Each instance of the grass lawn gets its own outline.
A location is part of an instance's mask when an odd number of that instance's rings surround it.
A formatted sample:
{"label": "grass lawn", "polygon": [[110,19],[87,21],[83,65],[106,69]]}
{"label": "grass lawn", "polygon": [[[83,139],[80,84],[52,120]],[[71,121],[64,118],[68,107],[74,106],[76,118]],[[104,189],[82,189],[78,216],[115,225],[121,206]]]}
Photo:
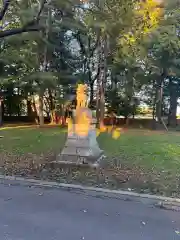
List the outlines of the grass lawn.
{"label": "grass lawn", "polygon": [[[70,173],[63,168],[51,170],[47,173],[47,178],[63,182],[74,182],[92,185],[96,185],[111,188],[131,188],[141,192],[151,192],[163,195],[174,196],[180,197],[180,133],[167,133],[142,130],[130,130],[126,131],[122,131],[121,137],[117,140],[112,139],[111,136],[106,133],[101,134],[98,138],[99,145],[105,152],[107,156],[108,166],[97,178],[97,173],[89,170],[82,171],[78,167],[73,169]],[[60,152],[65,140],[66,134],[65,130],[58,128],[44,128],[42,129],[34,127],[29,128],[3,129],[0,130],[0,164],[1,170],[7,174],[17,174],[17,175],[41,177],[40,173],[38,174],[38,167],[47,162],[55,159],[56,154]]]}

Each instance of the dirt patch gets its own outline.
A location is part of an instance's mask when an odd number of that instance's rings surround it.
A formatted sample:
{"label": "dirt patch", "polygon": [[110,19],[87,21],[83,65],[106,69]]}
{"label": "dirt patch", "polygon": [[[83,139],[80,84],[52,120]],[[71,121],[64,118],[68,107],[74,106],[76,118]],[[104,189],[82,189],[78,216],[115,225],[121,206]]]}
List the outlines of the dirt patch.
{"label": "dirt patch", "polygon": [[103,169],[98,170],[92,169],[88,167],[68,166],[60,166],[54,169],[49,167],[48,163],[54,160],[56,156],[56,153],[49,152],[49,153],[38,155],[33,154],[29,154],[22,156],[16,157],[18,156],[7,155],[1,156],[3,160],[0,165],[0,173],[7,175],[14,175],[24,177],[47,180],[55,181],[63,183],[83,184],[83,185],[100,187],[112,189],[121,189],[143,193],[152,193],[162,195],[174,196],[179,197],[179,193],[172,194],[173,190],[170,192],[158,183],[156,181],[157,176],[156,173],[150,173],[146,172],[142,169],[132,166],[120,165],[119,167],[115,167],[108,165]]}

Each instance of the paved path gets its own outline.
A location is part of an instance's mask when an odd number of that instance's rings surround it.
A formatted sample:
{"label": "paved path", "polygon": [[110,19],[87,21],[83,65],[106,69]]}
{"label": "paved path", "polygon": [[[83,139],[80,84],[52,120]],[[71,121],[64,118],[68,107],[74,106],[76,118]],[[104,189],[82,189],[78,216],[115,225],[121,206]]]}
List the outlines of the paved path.
{"label": "paved path", "polygon": [[78,193],[55,189],[51,189],[31,188],[19,186],[12,186],[0,184],[0,240],[78,240],[82,239],[87,240],[148,240],[178,240],[180,237],[175,231],[180,231],[180,213],[158,209],[149,205],[134,201],[127,201],[110,198],[105,198]]}

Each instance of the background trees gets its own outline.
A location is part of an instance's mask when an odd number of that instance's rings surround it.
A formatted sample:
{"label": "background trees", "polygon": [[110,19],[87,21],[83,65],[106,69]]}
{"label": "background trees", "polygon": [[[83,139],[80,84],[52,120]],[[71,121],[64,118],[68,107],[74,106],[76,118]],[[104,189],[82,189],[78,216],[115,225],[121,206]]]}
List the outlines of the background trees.
{"label": "background trees", "polygon": [[84,2],[79,0],[67,1],[36,0],[32,1],[24,0],[18,1],[4,0],[1,4],[0,18],[1,22],[0,41],[0,93],[3,101],[0,107],[0,112],[7,116],[28,116],[28,119],[37,119],[42,126],[44,122],[44,116],[52,117],[58,103],[62,107],[65,102],[73,99],[75,85],[79,81],[86,82],[89,87],[90,107],[97,109],[97,117],[99,122],[103,121],[106,110],[110,113],[114,112],[118,115],[124,116],[125,120],[136,114],[139,104],[146,103],[152,110],[153,118],[162,124],[163,116],[167,116],[169,126],[175,127],[177,123],[176,118],[180,86],[179,77],[179,55],[180,43],[179,38],[180,14],[179,1],[163,2],[163,6],[152,0],[141,1],[123,0],[125,1],[113,0],[100,1],[92,0]]}

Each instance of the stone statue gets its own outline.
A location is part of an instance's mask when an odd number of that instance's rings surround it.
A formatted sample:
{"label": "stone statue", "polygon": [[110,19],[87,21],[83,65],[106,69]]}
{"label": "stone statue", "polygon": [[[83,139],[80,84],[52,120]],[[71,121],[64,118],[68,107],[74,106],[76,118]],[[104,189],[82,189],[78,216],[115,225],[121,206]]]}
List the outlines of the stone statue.
{"label": "stone statue", "polygon": [[96,138],[96,129],[93,123],[92,111],[88,108],[87,91],[87,86],[83,84],[79,84],[77,90],[77,104],[76,109],[74,113],[73,120],[68,118],[68,133],[67,140],[63,149],[61,153],[58,157],[58,161],[65,163],[86,164],[97,165],[103,155],[103,151],[99,147]]}

